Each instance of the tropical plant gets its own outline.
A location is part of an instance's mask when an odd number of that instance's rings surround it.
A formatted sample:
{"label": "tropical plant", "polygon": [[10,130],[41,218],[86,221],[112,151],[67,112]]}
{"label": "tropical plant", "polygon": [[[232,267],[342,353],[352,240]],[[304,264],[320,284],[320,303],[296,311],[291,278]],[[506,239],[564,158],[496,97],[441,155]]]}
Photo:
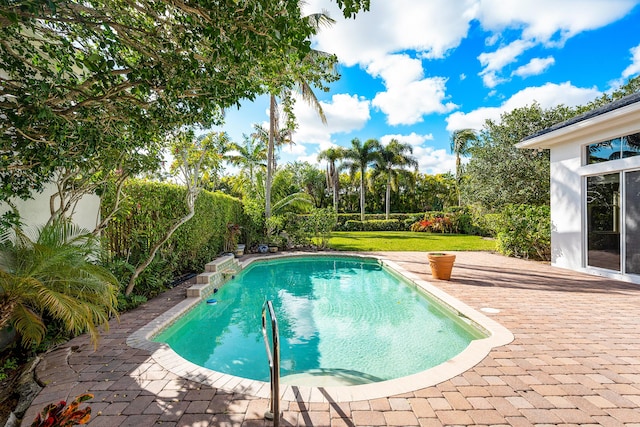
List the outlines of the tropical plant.
{"label": "tropical plant", "polygon": [[41,412],[37,414],[36,418],[31,425],[31,427],[69,427],[75,425],[81,425],[89,422],[91,415],[91,409],[88,405],[85,409],[80,409],[79,406],[82,402],[92,399],[94,395],[89,393],[85,393],[76,397],[68,406],[66,401],[61,401],[57,404],[52,403],[46,406]]}
{"label": "tropical plant", "polygon": [[94,262],[100,257],[100,244],[96,237],[87,231],[79,228],[66,221],[56,220],[38,229],[36,238],[32,239],[19,227],[6,231],[0,238],[0,329],[10,324],[14,327],[23,345],[37,345],[44,339],[46,332],[45,319],[51,319],[62,324],[66,331],[72,334],[88,332],[93,342],[97,342],[99,325],[108,328],[108,319],[116,314],[118,283],[116,278],[107,270]]}
{"label": "tropical plant", "polygon": [[[296,127],[293,107],[295,100],[293,93],[298,93],[318,114],[323,124],[326,124],[326,118],[321,105],[313,91],[312,86],[320,86],[322,90],[327,90],[325,83],[337,80],[339,76],[335,68],[337,57],[318,50],[311,49],[303,58],[288,51],[284,51],[284,58],[281,50],[276,51],[278,56],[272,58],[284,66],[282,73],[277,79],[274,75],[266,84],[270,89],[269,127],[267,151],[267,171],[265,183],[265,217],[269,218],[271,214],[271,192],[272,178],[275,171],[274,158],[274,151],[276,134],[280,131],[276,96],[282,98],[283,107],[286,124],[284,131],[289,137]],[[323,11],[306,16],[302,19],[313,29],[313,33],[317,33],[320,27],[335,22]]]}
{"label": "tropical plant", "polygon": [[250,136],[243,135],[243,145],[233,142],[229,144],[229,151],[225,157],[225,159],[234,165],[240,167],[242,174],[248,175],[250,186],[254,186],[256,177],[255,171],[266,168],[266,158],[267,160],[266,145],[262,139],[257,137],[255,133]]}
{"label": "tropical plant", "polygon": [[403,175],[407,176],[411,176],[411,172],[406,169],[406,167],[411,167],[417,170],[418,164],[417,160],[412,156],[413,150],[411,144],[401,143],[396,139],[392,139],[386,146],[382,146],[374,160],[372,178],[382,174],[386,179],[385,206],[385,219],[389,221],[391,198],[391,190],[397,190],[398,186],[399,176]]}
{"label": "tropical plant", "polygon": [[326,172],[327,188],[332,192],[333,198],[333,206],[336,213],[338,210],[338,203],[340,186],[339,177],[339,169],[335,163],[339,160],[343,158],[343,149],[340,147],[332,147],[320,152],[317,156],[318,160],[326,160],[328,164]]}
{"label": "tropical plant", "polygon": [[466,128],[464,129],[455,130],[451,135],[451,151],[456,155],[456,165],[455,176],[457,185],[458,201],[458,205],[461,205],[460,194],[459,189],[461,173],[461,156],[465,156],[469,154],[469,150],[472,143],[478,140],[476,133],[473,129]]}
{"label": "tropical plant", "polygon": [[365,182],[366,172],[368,167],[377,157],[381,147],[379,141],[372,139],[367,140],[364,144],[356,137],[351,142],[351,148],[345,150],[343,156],[344,161],[342,166],[349,170],[351,176],[354,177],[358,171],[360,175],[360,201],[361,221],[365,221],[365,193],[366,189]]}

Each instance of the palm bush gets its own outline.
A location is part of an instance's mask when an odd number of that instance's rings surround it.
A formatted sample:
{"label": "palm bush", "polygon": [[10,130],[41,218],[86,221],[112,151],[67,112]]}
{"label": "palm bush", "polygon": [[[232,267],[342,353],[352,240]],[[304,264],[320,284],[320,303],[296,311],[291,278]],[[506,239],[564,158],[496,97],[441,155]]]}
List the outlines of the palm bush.
{"label": "palm bush", "polygon": [[14,327],[23,345],[36,345],[44,340],[46,333],[45,319],[60,323],[65,330],[73,335],[88,331],[93,342],[97,342],[99,325],[107,327],[109,318],[116,315],[118,281],[108,270],[96,264],[100,254],[99,240],[90,233],[67,222],[58,220],[37,229],[37,237],[31,239],[19,226],[0,235],[0,329],[10,325]]}

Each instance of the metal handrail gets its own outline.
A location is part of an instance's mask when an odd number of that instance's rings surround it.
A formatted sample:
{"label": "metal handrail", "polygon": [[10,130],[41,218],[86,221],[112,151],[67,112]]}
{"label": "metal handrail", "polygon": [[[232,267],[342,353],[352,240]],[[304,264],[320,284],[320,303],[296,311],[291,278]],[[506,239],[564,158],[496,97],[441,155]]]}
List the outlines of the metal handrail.
{"label": "metal handrail", "polygon": [[[273,308],[272,302],[265,300],[262,310],[262,332],[269,361],[271,390],[270,410],[265,413],[265,418],[273,421],[274,427],[279,427],[280,409],[279,384],[280,376],[280,355],[279,340],[278,323]],[[272,353],[266,329],[266,310],[268,309],[271,322],[273,353]]]}

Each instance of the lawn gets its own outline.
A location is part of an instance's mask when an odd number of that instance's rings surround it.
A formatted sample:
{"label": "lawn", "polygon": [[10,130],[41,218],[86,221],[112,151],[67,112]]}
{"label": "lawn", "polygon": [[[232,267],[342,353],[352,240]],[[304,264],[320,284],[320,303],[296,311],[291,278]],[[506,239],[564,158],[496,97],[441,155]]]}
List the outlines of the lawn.
{"label": "lawn", "polygon": [[346,251],[464,251],[490,251],[495,250],[495,240],[467,235],[414,232],[333,232],[329,241],[329,248]]}

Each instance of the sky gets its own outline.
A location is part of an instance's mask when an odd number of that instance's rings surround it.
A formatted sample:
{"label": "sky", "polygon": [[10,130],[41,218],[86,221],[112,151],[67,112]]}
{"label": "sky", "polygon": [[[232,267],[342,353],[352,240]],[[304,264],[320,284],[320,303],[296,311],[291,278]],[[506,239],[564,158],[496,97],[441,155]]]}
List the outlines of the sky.
{"label": "sky", "polygon": [[[327,12],[336,22],[331,26],[322,28],[313,42],[313,48],[338,55],[340,80],[331,84],[329,92],[315,91],[327,118],[327,125],[323,125],[315,111],[300,99],[294,108],[299,127],[293,136],[295,145],[281,150],[279,163],[303,160],[317,165],[317,153],[330,147],[351,145],[351,139],[358,138],[363,142],[373,137],[385,145],[393,138],[411,145],[421,173],[436,174],[455,170],[455,158],[450,149],[450,135],[454,130],[468,128],[479,130],[486,119],[499,120],[501,113],[538,102],[544,109],[562,104],[571,106],[583,105],[640,74],[640,0],[371,0],[370,12],[360,12],[355,19],[344,19],[333,1],[327,0],[306,0],[306,13]],[[234,141],[242,142],[243,134],[251,134],[254,122],[268,126],[268,97],[262,95],[253,102],[243,102],[241,109],[227,110],[223,129]]]}

